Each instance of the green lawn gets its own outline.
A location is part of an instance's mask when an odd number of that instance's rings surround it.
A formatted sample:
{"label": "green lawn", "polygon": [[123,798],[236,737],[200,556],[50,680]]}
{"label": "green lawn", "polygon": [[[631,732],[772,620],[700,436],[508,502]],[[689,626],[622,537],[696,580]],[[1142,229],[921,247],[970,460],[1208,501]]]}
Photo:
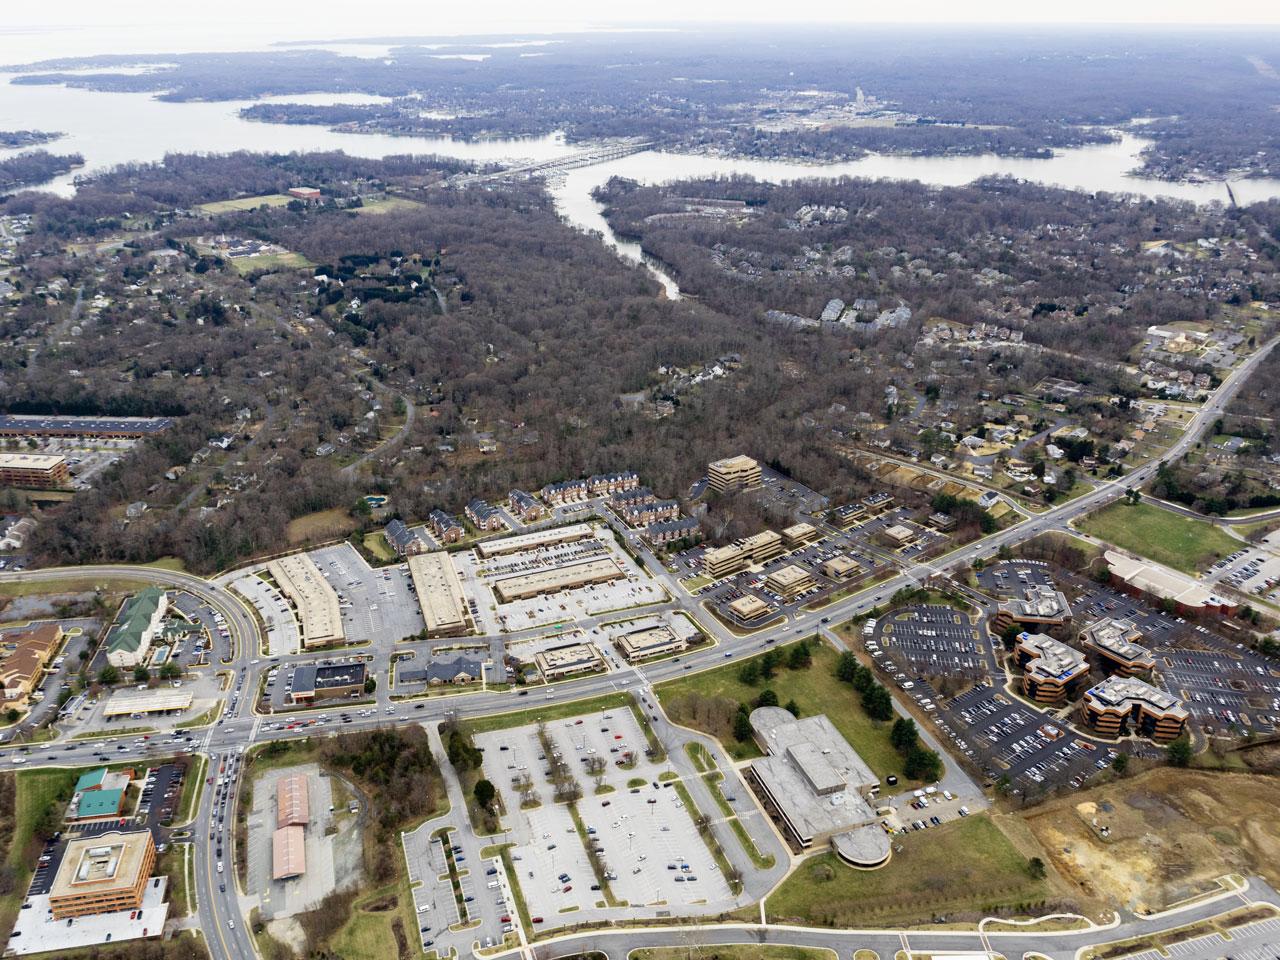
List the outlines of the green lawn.
{"label": "green lawn", "polygon": [[869,872],[848,867],[828,852],[804,861],[767,900],[770,921],[856,927],[884,926],[927,921],[933,915],[987,910],[996,906],[1031,909],[1048,895],[1048,881],[1031,879],[1025,859],[986,814],[956,820],[939,827],[895,838],[895,850],[887,866]]}
{"label": "green lawn", "polygon": [[[3,860],[5,867],[12,871],[12,891],[0,898],[0,929],[6,937],[12,928],[30,882],[31,872],[26,850],[31,843],[36,824],[47,809],[60,808],[71,796],[79,772],[63,769],[25,771],[15,774],[15,807],[12,823],[12,831],[4,840]],[[32,854],[29,860],[34,861],[36,855]]]}
{"label": "green lawn", "polygon": [[390,547],[382,533],[374,532],[365,535],[362,541],[363,546],[373,557],[382,562],[389,563],[396,560],[396,555]]}
{"label": "green lawn", "polygon": [[404,212],[423,208],[423,204],[409,199],[397,197],[386,197],[373,200],[365,201],[362,206],[351,208],[352,212],[359,214],[379,215],[392,212]]}
{"label": "green lawn", "polygon": [[[735,761],[761,755],[754,741],[738,742],[731,734],[732,715],[738,703],[754,701],[766,687],[773,689],[782,705],[794,699],[800,708],[802,717],[824,712],[883,783],[890,774],[900,777],[898,788],[883,788],[886,794],[907,787],[902,767],[902,759],[889,740],[890,724],[873,721],[863,711],[857,693],[833,675],[839,654],[827,644],[811,641],[812,664],[809,668],[795,671],[780,667],[773,678],[750,687],[739,680],[742,663],[729,664],[662,683],[654,688],[664,708],[675,721],[715,736]],[[785,662],[790,646],[780,648]],[[725,700],[718,710],[711,700]]]}
{"label": "green lawn", "polygon": [[836,952],[830,949],[768,944],[733,944],[710,946],[687,946],[640,948],[630,953],[630,960],[837,960]]}
{"label": "green lawn", "polygon": [[1211,523],[1183,516],[1147,503],[1131,505],[1122,502],[1111,505],[1085,518],[1078,525],[1083,531],[1131,552],[1184,572],[1194,574],[1208,567],[1211,563],[1240,549],[1242,543]]}
{"label": "green lawn", "polygon": [[288,196],[280,194],[265,195],[224,200],[199,205],[198,209],[211,214],[220,214],[225,212],[254,210],[261,206],[277,207],[287,205],[290,199]]}
{"label": "green lawn", "polygon": [[[615,708],[628,708],[633,702],[628,694],[616,693],[581,700],[549,701],[543,700],[543,704],[518,711],[469,719],[461,724],[471,733],[481,733],[533,724]],[[538,687],[531,690],[530,698],[545,697],[545,687]]]}

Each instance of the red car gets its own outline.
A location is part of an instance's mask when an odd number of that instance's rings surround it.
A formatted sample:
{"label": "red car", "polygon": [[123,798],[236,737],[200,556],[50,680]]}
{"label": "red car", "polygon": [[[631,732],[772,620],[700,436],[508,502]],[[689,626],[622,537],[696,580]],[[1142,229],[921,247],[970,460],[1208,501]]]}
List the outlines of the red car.
{"label": "red car", "polygon": [[539,924],[543,923],[543,917],[539,916],[533,917],[531,922],[535,924]]}

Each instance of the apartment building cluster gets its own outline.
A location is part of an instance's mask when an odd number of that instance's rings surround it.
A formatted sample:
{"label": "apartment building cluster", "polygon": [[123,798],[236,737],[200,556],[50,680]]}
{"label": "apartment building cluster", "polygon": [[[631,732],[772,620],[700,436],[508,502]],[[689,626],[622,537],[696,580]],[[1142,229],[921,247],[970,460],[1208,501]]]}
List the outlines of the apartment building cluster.
{"label": "apartment building cluster", "polygon": [[0,632],[0,684],[7,707],[23,707],[41,683],[45,671],[63,644],[64,632],[58,623],[46,623]]}
{"label": "apartment building cluster", "polygon": [[634,471],[628,470],[610,473],[594,475],[585,479],[579,479],[547,484],[542,487],[539,495],[546,504],[556,506],[580,502],[599,497],[612,496],[619,492],[639,488],[639,475]]}

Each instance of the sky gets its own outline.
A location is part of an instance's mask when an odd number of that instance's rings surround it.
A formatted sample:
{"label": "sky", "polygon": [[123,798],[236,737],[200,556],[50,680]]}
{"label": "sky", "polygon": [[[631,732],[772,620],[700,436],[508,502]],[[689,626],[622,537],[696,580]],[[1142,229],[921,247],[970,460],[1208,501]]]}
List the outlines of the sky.
{"label": "sky", "polygon": [[796,5],[769,0],[648,0],[639,3],[606,5],[596,0],[481,0],[477,3],[444,4],[421,0],[380,0],[364,7],[345,0],[113,0],[59,0],[51,4],[0,0],[0,63],[20,63],[61,56],[83,56],[101,53],[152,53],[259,49],[282,40],[328,40],[366,36],[446,36],[469,33],[543,33],[597,29],[716,24],[820,23],[1009,25],[1059,23],[1082,24],[1280,25],[1280,1],[1263,0],[1074,0],[1066,4],[1036,0],[914,0],[906,5],[867,0],[810,0]]}

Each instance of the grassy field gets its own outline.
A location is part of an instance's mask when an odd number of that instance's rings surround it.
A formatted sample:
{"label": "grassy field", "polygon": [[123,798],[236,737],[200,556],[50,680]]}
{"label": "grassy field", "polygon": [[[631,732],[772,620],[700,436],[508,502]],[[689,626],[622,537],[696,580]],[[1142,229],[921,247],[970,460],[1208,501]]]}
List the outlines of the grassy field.
{"label": "grassy field", "polygon": [[982,912],[994,907],[1016,907],[1038,903],[1049,892],[1048,882],[1030,878],[1026,860],[987,815],[976,815],[900,838],[888,865],[873,871],[854,870],[841,862],[831,852],[806,860],[767,900],[768,915],[773,922],[805,922],[825,925],[870,927],[927,921],[931,915]]}
{"label": "grassy field", "polygon": [[199,205],[198,210],[214,215],[228,212],[254,210],[261,206],[278,207],[286,205],[291,200],[288,196],[280,194],[265,195],[224,200]]}
{"label": "grassy field", "polygon": [[767,944],[733,944],[734,945],[660,947],[636,949],[629,956],[630,960],[838,960],[835,951],[829,949]]}
{"label": "grassy field", "polygon": [[7,581],[0,584],[0,597],[14,598],[18,597],[75,593],[91,593],[100,590],[107,593],[118,593],[127,592],[146,585],[145,581],[138,581],[116,578],[70,577],[53,581]]}
{"label": "grassy field", "polygon": [[387,197],[375,200],[365,201],[361,207],[352,208],[353,212],[360,214],[380,215],[393,212],[404,212],[422,208],[424,204],[411,200],[398,197]]}
{"label": "grassy field", "polygon": [[[795,699],[803,717],[824,712],[881,780],[892,774],[899,777],[898,790],[907,787],[902,767],[902,759],[889,740],[890,724],[873,721],[865,713],[853,688],[834,677],[838,653],[826,644],[812,643],[812,665],[807,669],[792,671],[782,666],[772,679],[750,687],[739,680],[742,664],[736,663],[693,674],[660,684],[654,689],[672,720],[717,737],[731,757],[738,761],[761,755],[753,741],[739,742],[717,724],[707,722],[701,711],[689,707],[689,696],[732,701],[734,710],[737,703],[754,701],[766,687],[774,690],[781,705]],[[785,661],[789,646],[781,649]]]}
{"label": "grassy field", "polygon": [[344,537],[356,528],[357,522],[345,508],[333,508],[309,514],[293,519],[288,523],[286,536],[290,546],[304,543]]}
{"label": "grassy field", "polygon": [[1126,550],[1184,572],[1194,574],[1208,567],[1211,563],[1240,549],[1241,543],[1211,523],[1182,516],[1151,504],[1141,503],[1134,505],[1116,503],[1086,517],[1079,525],[1083,531]]}
{"label": "grassy field", "polygon": [[[6,816],[0,830],[4,831],[3,863],[12,876],[12,891],[0,897],[0,931],[11,931],[31,878],[27,849],[32,842],[35,826],[47,808],[60,806],[70,798],[78,774],[70,770],[51,769],[24,771],[13,775],[15,779],[14,809],[11,818]],[[29,860],[36,859],[33,853]]]}
{"label": "grassy field", "polygon": [[244,275],[265,271],[270,271],[286,269],[303,269],[315,266],[307,258],[295,252],[283,251],[283,252],[250,257],[242,257],[228,258],[239,274]]}
{"label": "grassy field", "polygon": [[379,532],[370,532],[363,537],[362,544],[365,550],[379,561],[390,563],[396,559],[396,555],[387,542],[385,537]]}
{"label": "grassy field", "polygon": [[[615,693],[576,701],[549,702],[523,710],[465,720],[462,725],[472,734],[522,726],[610,709],[627,709],[633,701],[626,693]],[[542,688],[538,688],[531,696],[543,696]]]}

